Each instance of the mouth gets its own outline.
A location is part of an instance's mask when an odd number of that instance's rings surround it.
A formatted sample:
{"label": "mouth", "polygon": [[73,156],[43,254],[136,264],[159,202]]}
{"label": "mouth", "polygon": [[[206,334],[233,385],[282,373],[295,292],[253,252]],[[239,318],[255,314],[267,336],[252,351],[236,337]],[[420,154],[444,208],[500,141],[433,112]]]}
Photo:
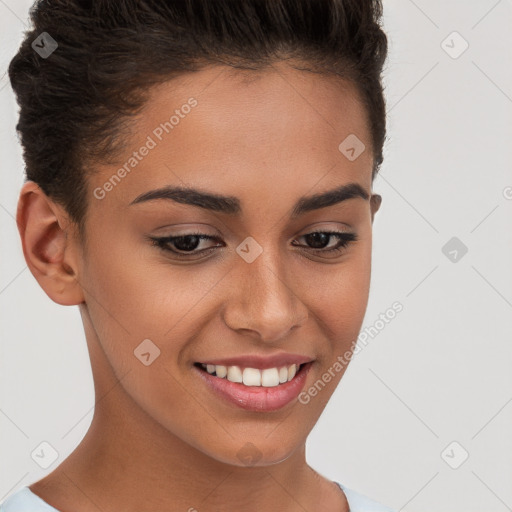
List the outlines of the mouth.
{"label": "mouth", "polygon": [[301,363],[282,364],[276,367],[262,368],[244,367],[240,365],[227,365],[200,363],[193,364],[202,379],[207,385],[210,392],[230,403],[247,410],[266,412],[278,410],[289,404],[297,398],[305,383],[306,378],[313,361]]}
{"label": "mouth", "polygon": [[246,367],[246,368],[235,365],[229,366],[199,363],[195,363],[199,368],[216,377],[225,379],[234,383],[239,383],[249,387],[261,386],[264,387],[274,387],[285,383],[291,381],[305,364],[292,364],[271,368],[261,369]]}

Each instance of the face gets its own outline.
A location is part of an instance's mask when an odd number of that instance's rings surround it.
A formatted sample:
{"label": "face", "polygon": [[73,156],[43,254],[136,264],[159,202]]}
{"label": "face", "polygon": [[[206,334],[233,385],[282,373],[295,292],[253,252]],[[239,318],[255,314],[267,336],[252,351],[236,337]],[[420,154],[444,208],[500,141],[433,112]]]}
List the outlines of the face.
{"label": "face", "polygon": [[[111,367],[135,405],[172,435],[217,460],[243,466],[248,458],[260,466],[282,461],[303,444],[346,369],[346,356],[358,336],[367,304],[371,264],[372,221],[379,202],[371,199],[372,152],[366,115],[353,86],[338,80],[277,65],[259,73],[215,66],[155,87],[145,108],[134,124],[128,150],[116,165],[102,166],[89,181],[89,202],[86,228],[88,241],[78,267],[86,305],[81,306]],[[339,145],[352,134],[345,147]]]}

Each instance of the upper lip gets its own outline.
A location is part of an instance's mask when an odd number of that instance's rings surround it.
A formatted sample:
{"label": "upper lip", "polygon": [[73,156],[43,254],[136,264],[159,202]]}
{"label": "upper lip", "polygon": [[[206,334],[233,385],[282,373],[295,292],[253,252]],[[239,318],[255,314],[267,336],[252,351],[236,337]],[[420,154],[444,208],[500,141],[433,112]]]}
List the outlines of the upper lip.
{"label": "upper lip", "polygon": [[264,356],[262,355],[247,355],[199,361],[200,363],[205,364],[229,366],[237,366],[245,368],[265,369],[272,368],[277,368],[294,364],[300,365],[314,360],[310,357],[297,354],[285,353],[281,353],[277,354]]}

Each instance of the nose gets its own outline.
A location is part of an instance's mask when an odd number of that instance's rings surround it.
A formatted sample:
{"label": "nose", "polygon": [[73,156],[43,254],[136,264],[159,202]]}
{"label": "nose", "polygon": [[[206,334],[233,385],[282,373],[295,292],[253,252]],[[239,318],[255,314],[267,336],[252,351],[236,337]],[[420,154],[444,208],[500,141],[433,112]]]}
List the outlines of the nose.
{"label": "nose", "polygon": [[224,323],[230,328],[242,334],[251,334],[264,342],[273,343],[285,338],[291,330],[296,328],[303,324],[308,317],[308,311],[306,306],[299,297],[300,293],[296,277],[287,272],[282,263],[275,257],[264,251],[253,263],[239,262],[240,267],[236,268],[232,279],[229,284],[230,290],[223,312]]}

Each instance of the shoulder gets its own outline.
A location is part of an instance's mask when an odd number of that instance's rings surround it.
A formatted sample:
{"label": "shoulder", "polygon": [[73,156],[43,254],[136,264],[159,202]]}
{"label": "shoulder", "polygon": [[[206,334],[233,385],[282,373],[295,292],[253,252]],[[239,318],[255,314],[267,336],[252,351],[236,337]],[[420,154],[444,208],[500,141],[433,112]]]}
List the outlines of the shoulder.
{"label": "shoulder", "polygon": [[17,491],[0,504],[0,512],[26,512],[30,509],[30,512],[59,512],[55,508],[51,506],[30,490],[28,486],[24,486]]}
{"label": "shoulder", "polygon": [[339,483],[335,482],[340,486],[344,493],[347,499],[349,506],[351,512],[394,512],[392,509],[376,502],[365,496],[353,490],[346,487]]}

